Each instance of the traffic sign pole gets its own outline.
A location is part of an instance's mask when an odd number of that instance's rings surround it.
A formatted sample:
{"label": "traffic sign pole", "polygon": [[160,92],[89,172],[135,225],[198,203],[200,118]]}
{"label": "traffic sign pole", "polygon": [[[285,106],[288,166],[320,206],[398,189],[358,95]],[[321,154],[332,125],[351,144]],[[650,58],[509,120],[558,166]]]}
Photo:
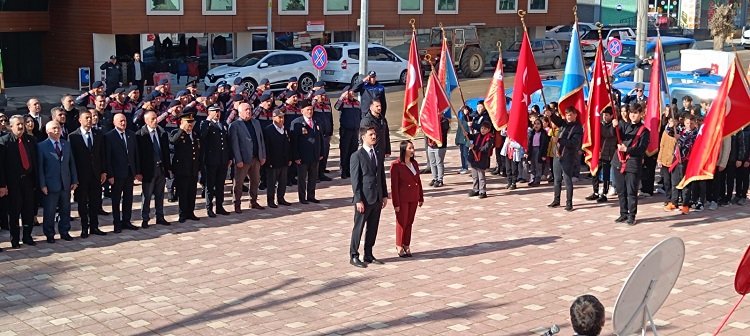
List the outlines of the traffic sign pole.
{"label": "traffic sign pole", "polygon": [[314,67],[317,71],[317,80],[321,80],[321,74],[323,70],[328,64],[327,52],[322,45],[316,45],[311,52],[311,57],[312,63]]}
{"label": "traffic sign pole", "polygon": [[617,38],[613,38],[608,42],[607,47],[608,51],[612,58],[611,60],[610,71],[614,73],[615,62],[615,58],[620,56],[622,54],[623,48],[622,42],[618,39]]}

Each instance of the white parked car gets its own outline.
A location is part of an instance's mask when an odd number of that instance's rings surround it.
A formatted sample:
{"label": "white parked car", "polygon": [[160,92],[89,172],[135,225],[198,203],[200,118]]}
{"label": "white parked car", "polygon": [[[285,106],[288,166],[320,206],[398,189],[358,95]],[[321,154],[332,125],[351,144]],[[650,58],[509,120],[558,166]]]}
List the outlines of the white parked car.
{"label": "white parked car", "polygon": [[740,40],[740,44],[746,49],[750,48],[750,27],[746,26],[743,27],[742,35]]}
{"label": "white parked car", "polygon": [[[359,43],[350,42],[328,44],[324,46],[327,52],[329,62],[322,73],[321,79],[327,83],[348,85],[356,81],[358,77],[359,57]],[[372,43],[368,45],[368,71],[376,71],[378,82],[386,82],[405,83],[407,70],[407,61],[389,49],[381,45]]]}
{"label": "white parked car", "polygon": [[[571,41],[572,24],[567,25],[559,25],[551,29],[546,31],[545,36],[546,38],[550,38],[559,41]],[[591,23],[587,23],[579,22],[578,27],[579,37],[591,30],[596,30],[596,26]]]}
{"label": "white parked car", "polygon": [[290,77],[297,77],[300,89],[305,93],[311,90],[316,80],[315,75],[316,71],[312,64],[310,54],[306,52],[298,51],[266,50],[250,53],[229,64],[219,66],[209,71],[203,81],[208,87],[223,81],[232,84],[237,77],[242,78],[242,82],[249,90],[254,90],[260,80],[264,78],[268,78],[272,89],[280,89],[286,87]]}

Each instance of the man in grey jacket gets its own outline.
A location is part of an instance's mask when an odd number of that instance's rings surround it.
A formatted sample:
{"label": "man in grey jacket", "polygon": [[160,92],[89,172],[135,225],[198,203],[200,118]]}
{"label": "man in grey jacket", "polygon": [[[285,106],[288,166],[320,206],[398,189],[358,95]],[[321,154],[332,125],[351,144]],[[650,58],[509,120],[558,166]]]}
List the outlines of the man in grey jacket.
{"label": "man in grey jacket", "polygon": [[231,123],[229,127],[229,135],[235,166],[234,184],[233,188],[234,196],[234,211],[239,214],[242,213],[240,203],[242,195],[242,189],[245,177],[249,177],[250,183],[249,193],[251,199],[250,208],[263,210],[265,208],[257,203],[259,183],[260,183],[260,167],[266,162],[266,147],[261,126],[258,120],[252,119],[252,108],[250,104],[244,103],[239,106],[239,119]]}

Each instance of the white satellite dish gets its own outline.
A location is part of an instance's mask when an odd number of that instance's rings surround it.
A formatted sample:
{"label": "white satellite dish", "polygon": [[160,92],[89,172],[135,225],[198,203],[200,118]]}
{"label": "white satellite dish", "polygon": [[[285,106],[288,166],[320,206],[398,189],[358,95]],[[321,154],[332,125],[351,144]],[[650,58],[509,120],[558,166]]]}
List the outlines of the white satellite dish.
{"label": "white satellite dish", "polygon": [[653,317],[666,300],[675,284],[681,271],[685,255],[685,246],[683,240],[674,236],[661,242],[655,246],[644,256],[633,270],[621,290],[615,305],[612,321],[615,335],[626,336],[632,335],[640,331],[645,333],[649,325],[654,335],[657,335],[656,327],[653,321]]}

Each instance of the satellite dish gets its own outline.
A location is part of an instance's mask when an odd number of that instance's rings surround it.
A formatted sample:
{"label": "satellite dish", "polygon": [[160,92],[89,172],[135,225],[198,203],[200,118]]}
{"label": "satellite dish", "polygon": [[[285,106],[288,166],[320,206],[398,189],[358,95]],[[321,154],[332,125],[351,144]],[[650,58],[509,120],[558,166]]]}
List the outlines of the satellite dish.
{"label": "satellite dish", "polygon": [[652,330],[656,336],[656,328],[652,318],[666,300],[675,284],[681,271],[685,255],[685,246],[681,238],[671,237],[654,246],[640,261],[631,273],[620,292],[615,305],[612,321],[615,334],[622,336],[632,335],[646,328],[649,322]]}
{"label": "satellite dish", "polygon": [[750,245],[744,255],[744,256],[737,269],[735,277],[735,289],[738,294],[745,295],[750,291]]}

